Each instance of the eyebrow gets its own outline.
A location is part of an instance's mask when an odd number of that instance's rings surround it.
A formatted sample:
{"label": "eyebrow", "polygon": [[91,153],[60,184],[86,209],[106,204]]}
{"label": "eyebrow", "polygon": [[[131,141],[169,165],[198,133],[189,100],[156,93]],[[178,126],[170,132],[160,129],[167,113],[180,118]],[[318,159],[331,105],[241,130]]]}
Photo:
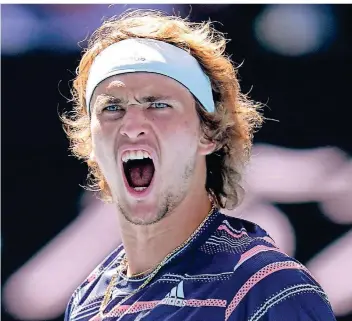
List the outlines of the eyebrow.
{"label": "eyebrow", "polygon": [[[127,105],[128,104],[128,100],[121,98],[116,97],[108,94],[101,94],[97,97],[96,104],[93,105],[97,105],[108,104]],[[163,95],[149,95],[147,96],[142,97],[139,99],[134,98],[138,103],[142,104],[143,103],[150,103],[162,100],[175,100],[175,99],[169,96]]]}

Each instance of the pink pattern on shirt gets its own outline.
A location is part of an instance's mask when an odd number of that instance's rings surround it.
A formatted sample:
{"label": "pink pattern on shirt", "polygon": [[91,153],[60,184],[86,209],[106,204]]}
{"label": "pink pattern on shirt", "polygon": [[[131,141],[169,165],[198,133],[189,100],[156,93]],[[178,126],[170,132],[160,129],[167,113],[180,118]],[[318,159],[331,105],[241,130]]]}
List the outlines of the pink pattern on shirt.
{"label": "pink pattern on shirt", "polygon": [[259,253],[267,251],[275,251],[286,255],[286,254],[282,252],[279,248],[266,246],[267,245],[258,245],[254,247],[243,253],[240,258],[236,266],[236,268],[242,264],[242,263]]}
{"label": "pink pattern on shirt", "polygon": [[219,230],[224,230],[233,237],[236,238],[240,238],[244,236],[248,236],[247,232],[245,231],[241,231],[241,233],[237,234],[236,234],[230,230],[227,226],[222,224],[223,225],[221,225],[216,229]]}
{"label": "pink pattern on shirt", "polygon": [[236,294],[227,308],[225,314],[225,321],[227,321],[230,316],[235,309],[248,292],[260,281],[269,275],[273,274],[274,272],[286,269],[301,269],[306,271],[306,268],[302,265],[298,263],[291,261],[286,261],[284,262],[276,262],[268,265],[263,268],[250,277],[244,284]]}

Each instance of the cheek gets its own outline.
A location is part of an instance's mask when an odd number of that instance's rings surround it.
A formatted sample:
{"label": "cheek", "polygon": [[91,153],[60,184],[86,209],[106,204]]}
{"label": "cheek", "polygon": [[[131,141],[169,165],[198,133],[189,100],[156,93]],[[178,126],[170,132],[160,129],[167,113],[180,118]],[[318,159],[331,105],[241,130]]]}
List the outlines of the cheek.
{"label": "cheek", "polygon": [[197,125],[198,127],[197,121],[190,116],[186,118],[186,115],[180,115],[174,117],[166,122],[162,120],[159,122],[158,127],[173,133],[176,134],[181,133],[185,133],[193,135],[197,135]]}
{"label": "cheek", "polygon": [[189,147],[195,146],[197,145],[197,141],[199,136],[198,124],[193,119],[191,120],[185,119],[180,126],[179,133],[181,133],[181,135],[180,140],[182,136],[182,140],[186,143],[187,140]]}
{"label": "cheek", "polygon": [[[171,123],[166,129],[160,133],[166,138],[165,140],[169,146],[166,146],[167,150],[171,152],[175,157],[180,157],[180,155],[191,154],[193,155],[197,147],[199,133],[193,121],[185,119],[181,121],[175,121]],[[167,133],[167,137],[164,136]]]}

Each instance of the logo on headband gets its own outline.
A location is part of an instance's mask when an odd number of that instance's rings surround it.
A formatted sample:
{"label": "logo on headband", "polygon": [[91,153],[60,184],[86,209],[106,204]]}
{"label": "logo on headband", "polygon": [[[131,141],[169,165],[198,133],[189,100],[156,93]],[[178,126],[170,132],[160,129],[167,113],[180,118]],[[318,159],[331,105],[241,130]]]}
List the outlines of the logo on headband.
{"label": "logo on headband", "polygon": [[131,61],[135,62],[144,61],[146,60],[146,58],[142,56],[137,52],[136,51],[131,54],[122,56],[121,58],[120,56],[120,60],[125,62],[127,61]]}

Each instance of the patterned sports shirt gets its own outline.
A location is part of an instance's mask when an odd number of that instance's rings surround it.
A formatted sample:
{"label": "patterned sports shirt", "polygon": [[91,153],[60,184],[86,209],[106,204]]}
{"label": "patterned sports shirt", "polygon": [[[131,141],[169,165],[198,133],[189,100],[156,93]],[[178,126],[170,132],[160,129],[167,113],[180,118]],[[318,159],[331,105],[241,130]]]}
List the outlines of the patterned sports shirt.
{"label": "patterned sports shirt", "polygon": [[118,303],[141,285],[148,276],[128,278],[120,272],[111,298],[104,311],[104,318],[99,317],[99,310],[107,287],[113,274],[115,274],[125,252],[122,244],[107,257],[74,292],[66,310],[65,321],[132,321],[192,321],[336,321],[326,294],[304,265],[281,251],[269,235],[259,226],[245,220],[227,216],[215,210],[198,232],[186,245],[172,256],[148,285],[120,305]]}

